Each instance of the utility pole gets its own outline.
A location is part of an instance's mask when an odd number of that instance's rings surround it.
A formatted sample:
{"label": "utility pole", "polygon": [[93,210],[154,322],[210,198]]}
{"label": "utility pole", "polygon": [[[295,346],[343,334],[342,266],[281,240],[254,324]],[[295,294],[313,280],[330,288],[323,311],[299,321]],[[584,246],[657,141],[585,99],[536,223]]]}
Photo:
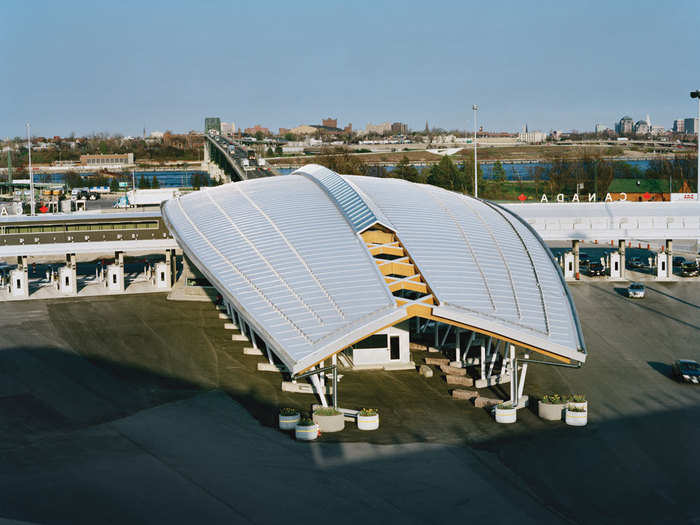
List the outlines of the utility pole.
{"label": "utility pole", "polygon": [[8,166],[8,191],[12,190],[11,189],[12,184],[13,180],[12,169],[12,159],[11,150],[8,150],[8,156],[7,160]]}
{"label": "utility pole", "polygon": [[[697,191],[697,201],[700,202],[700,130],[698,129],[698,125],[695,125],[695,130],[697,137],[698,152],[697,165]],[[698,98],[698,123],[700,123],[700,90],[695,90],[697,91],[690,92],[690,98]]]}
{"label": "utility pole", "polygon": [[473,104],[472,108],[474,112],[474,194],[475,198],[478,198],[478,176],[477,153],[477,116],[478,106]]}
{"label": "utility pole", "polygon": [[29,170],[30,190],[30,215],[35,215],[35,203],[34,188],[32,167],[31,160],[31,140],[30,123],[27,123],[26,126],[27,130],[28,150],[28,166]]}

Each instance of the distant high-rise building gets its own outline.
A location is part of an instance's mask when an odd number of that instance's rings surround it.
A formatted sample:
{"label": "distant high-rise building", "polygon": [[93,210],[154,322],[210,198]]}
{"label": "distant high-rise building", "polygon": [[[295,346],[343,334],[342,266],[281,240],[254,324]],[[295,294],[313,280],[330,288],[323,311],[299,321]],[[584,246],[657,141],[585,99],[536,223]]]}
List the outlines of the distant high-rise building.
{"label": "distant high-rise building", "polygon": [[639,120],[635,125],[634,131],[636,135],[640,136],[644,136],[649,134],[650,130],[650,127],[645,120]]}
{"label": "distant high-rise building", "polygon": [[685,131],[684,120],[682,119],[675,119],[673,124],[673,128],[672,128],[674,133],[684,133]]}
{"label": "distant high-rise building", "polygon": [[236,130],[235,123],[231,122],[232,123],[221,122],[221,134],[223,135],[232,136],[235,134]]}
{"label": "distant high-rise building", "polygon": [[634,122],[632,118],[628,116],[624,116],[616,125],[616,132],[620,135],[631,134],[634,130]]}
{"label": "distant high-rise building", "polygon": [[397,122],[391,124],[391,132],[394,134],[400,134],[404,135],[407,133],[408,129],[407,125],[403,123]]}
{"label": "distant high-rise building", "polygon": [[221,134],[221,121],[219,117],[206,117],[204,123],[204,130],[207,134],[210,130],[214,130]]}
{"label": "distant high-rise building", "polygon": [[685,118],[684,121],[684,133],[689,134],[698,134],[698,118]]}
{"label": "distant high-rise building", "polygon": [[365,133],[368,134],[374,133],[379,134],[391,133],[392,124],[388,122],[385,122],[377,125],[370,124],[369,122],[366,126]]}
{"label": "distant high-rise building", "polygon": [[350,134],[353,133],[352,127],[352,123],[350,123],[343,129],[344,133]]}
{"label": "distant high-rise building", "polygon": [[426,134],[429,133],[429,127],[427,119],[426,121],[425,128],[425,132]]}
{"label": "distant high-rise building", "polygon": [[271,134],[268,128],[262,127],[261,125],[257,124],[254,127],[250,128],[245,128],[244,133],[247,135],[251,135],[251,136],[256,134],[259,132],[263,134],[264,135],[269,135]]}
{"label": "distant high-rise building", "polygon": [[606,126],[602,124],[596,124],[595,127],[595,132],[596,134],[600,134],[605,132],[609,130],[610,129]]}
{"label": "distant high-rise building", "polygon": [[336,128],[338,127],[337,123],[337,119],[328,117],[330,118],[323,119],[321,124],[325,127]]}

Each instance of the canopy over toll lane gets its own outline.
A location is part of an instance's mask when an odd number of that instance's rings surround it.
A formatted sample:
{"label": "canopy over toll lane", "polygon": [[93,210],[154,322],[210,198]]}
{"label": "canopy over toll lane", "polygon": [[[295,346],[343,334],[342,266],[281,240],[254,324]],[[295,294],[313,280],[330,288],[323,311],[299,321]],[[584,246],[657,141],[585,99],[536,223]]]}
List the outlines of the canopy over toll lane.
{"label": "canopy over toll lane", "polygon": [[563,362],[583,363],[587,355],[575,308],[558,266],[538,234],[519,216],[498,205],[434,187],[400,180],[341,175],[317,165],[307,165],[289,175],[231,183],[169,200],[162,205],[163,219],[188,258],[293,374],[301,373],[373,334],[415,317],[431,320],[503,340]]}

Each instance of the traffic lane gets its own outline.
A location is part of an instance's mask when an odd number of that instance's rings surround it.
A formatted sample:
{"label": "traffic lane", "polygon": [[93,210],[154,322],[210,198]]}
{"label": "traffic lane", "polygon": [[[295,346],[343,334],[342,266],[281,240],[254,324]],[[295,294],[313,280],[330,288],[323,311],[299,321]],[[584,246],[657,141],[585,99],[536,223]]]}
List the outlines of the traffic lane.
{"label": "traffic lane", "polygon": [[[619,283],[576,283],[570,286],[580,319],[588,352],[586,363],[578,370],[556,368],[535,375],[534,381],[541,380],[545,383],[538,390],[561,388],[567,393],[581,392],[586,394],[595,408],[589,415],[593,421],[618,418],[622,415],[636,415],[700,405],[700,389],[689,390],[670,377],[670,364],[676,359],[685,357],[700,360],[700,349],[695,342],[700,334],[700,285],[696,283],[653,283],[644,299],[631,299],[626,297],[625,286]],[[538,385],[530,383],[531,389]]]}
{"label": "traffic lane", "polygon": [[[646,523],[687,522],[694,519],[700,461],[696,445],[700,439],[700,386],[677,383],[670,375],[670,364],[680,357],[700,360],[700,347],[696,344],[700,333],[700,285],[696,283],[654,283],[644,299],[627,299],[619,283],[576,283],[570,287],[579,315],[588,351],[586,363],[579,370],[531,364],[528,371],[526,392],[537,396],[545,392],[584,393],[589,401],[589,425],[582,428],[568,427],[562,423],[538,421],[527,437],[515,435],[484,440],[476,446],[498,454],[503,464],[522,480],[522,484],[532,489],[544,505],[558,510],[576,523],[614,523],[638,521]],[[528,412],[519,417],[518,426],[526,425],[527,417],[538,410],[534,399]]]}

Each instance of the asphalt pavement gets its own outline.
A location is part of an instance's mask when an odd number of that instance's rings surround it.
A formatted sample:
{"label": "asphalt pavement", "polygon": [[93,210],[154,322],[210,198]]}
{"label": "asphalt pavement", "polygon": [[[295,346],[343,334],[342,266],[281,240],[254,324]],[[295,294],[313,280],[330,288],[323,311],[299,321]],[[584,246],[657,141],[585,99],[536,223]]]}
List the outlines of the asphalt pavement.
{"label": "asphalt pavement", "polygon": [[[534,399],[549,391],[586,393],[590,404],[589,425],[580,429],[538,419],[533,408],[520,410],[516,425],[497,425],[486,411],[450,398],[449,388],[439,374],[428,380],[413,372],[345,372],[339,389],[342,407],[378,406],[382,425],[378,432],[360,432],[351,423],[342,434],[326,434],[315,444],[299,443],[274,428],[278,406],[310,407],[313,397],[281,392],[279,374],[256,372],[257,357],[242,355],[243,343],[234,343],[212,304],[168,301],[160,294],[3,303],[0,326],[0,518],[41,523],[193,523],[279,523],[309,519],[336,522],[440,523],[454,519],[494,523],[694,523],[700,462],[696,449],[700,436],[700,387],[675,383],[670,376],[670,362],[680,357],[699,359],[700,285],[693,283],[658,283],[648,286],[645,300],[629,300],[618,283],[573,283],[571,287],[589,351],[587,363],[578,370],[531,365],[525,390]],[[504,395],[496,388],[489,395]]]}

